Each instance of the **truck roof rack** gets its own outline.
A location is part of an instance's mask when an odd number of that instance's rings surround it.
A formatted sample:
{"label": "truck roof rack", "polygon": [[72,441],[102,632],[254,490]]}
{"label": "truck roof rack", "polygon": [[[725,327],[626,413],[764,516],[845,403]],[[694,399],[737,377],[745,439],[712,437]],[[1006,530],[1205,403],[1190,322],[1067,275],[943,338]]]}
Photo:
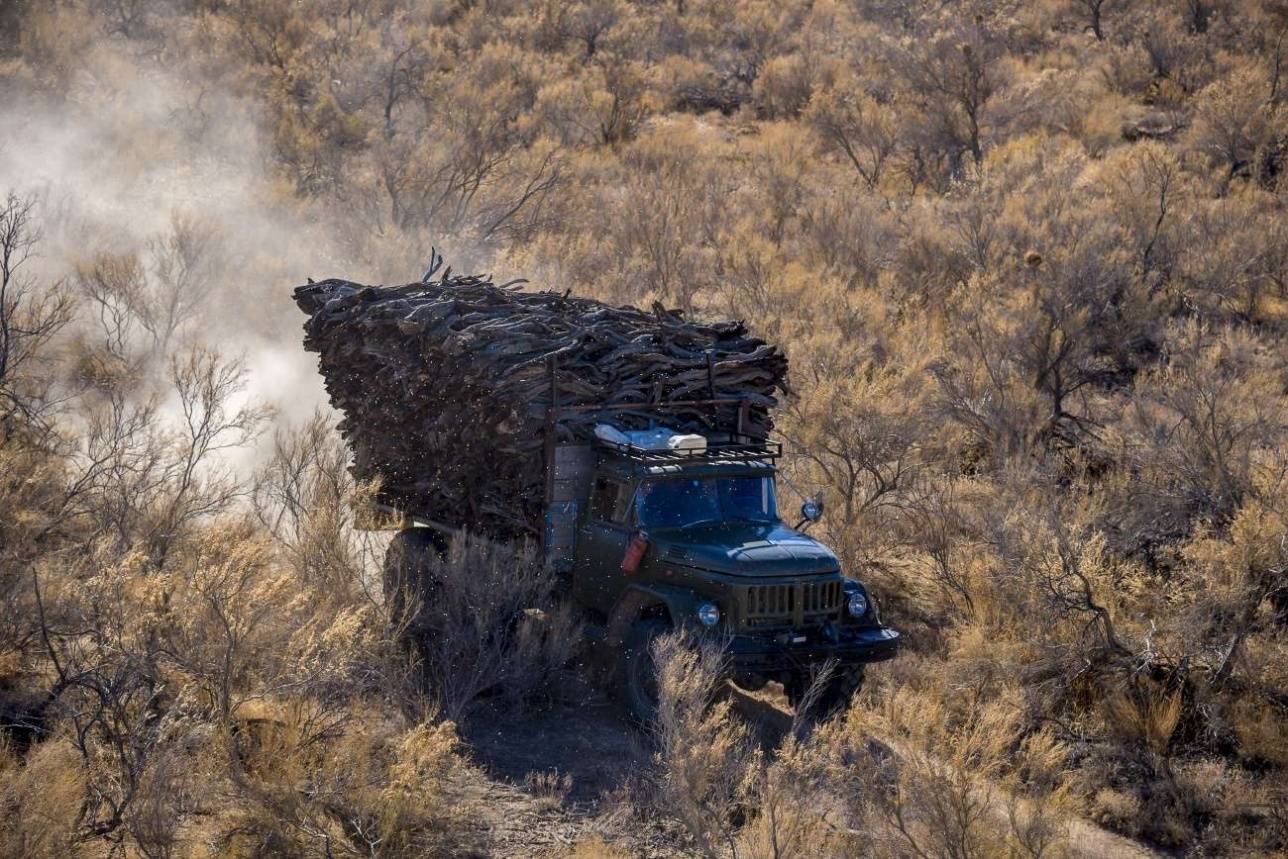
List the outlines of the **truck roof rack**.
{"label": "truck roof rack", "polygon": [[709,442],[705,450],[686,450],[648,449],[625,443],[615,443],[599,440],[599,446],[635,463],[647,466],[751,463],[755,462],[768,463],[782,457],[782,446],[780,442],[742,437],[742,440],[723,442]]}

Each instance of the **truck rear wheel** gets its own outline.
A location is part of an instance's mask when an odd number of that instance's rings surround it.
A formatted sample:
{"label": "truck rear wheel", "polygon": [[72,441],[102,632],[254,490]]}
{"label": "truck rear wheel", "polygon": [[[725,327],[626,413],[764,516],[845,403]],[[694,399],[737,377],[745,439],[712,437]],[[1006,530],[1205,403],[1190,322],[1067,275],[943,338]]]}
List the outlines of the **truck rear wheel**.
{"label": "truck rear wheel", "polygon": [[851,697],[863,686],[864,668],[860,666],[837,666],[824,683],[816,699],[811,702],[804,701],[813,681],[813,675],[807,670],[796,671],[784,685],[784,690],[792,707],[797,710],[804,704],[809,704],[810,710],[807,715],[812,719],[824,720],[848,707]]}
{"label": "truck rear wheel", "polygon": [[656,716],[659,696],[656,667],[652,649],[653,641],[670,631],[670,625],[663,619],[651,618],[637,621],[630,629],[619,651],[617,671],[617,697],[629,716],[643,725],[651,725]]}
{"label": "truck rear wheel", "polygon": [[447,547],[445,538],[429,528],[404,528],[393,537],[386,553],[383,574],[383,589],[390,622],[396,628],[401,628],[405,636],[412,638],[427,631],[430,613],[427,609],[434,595],[434,562],[445,555]]}

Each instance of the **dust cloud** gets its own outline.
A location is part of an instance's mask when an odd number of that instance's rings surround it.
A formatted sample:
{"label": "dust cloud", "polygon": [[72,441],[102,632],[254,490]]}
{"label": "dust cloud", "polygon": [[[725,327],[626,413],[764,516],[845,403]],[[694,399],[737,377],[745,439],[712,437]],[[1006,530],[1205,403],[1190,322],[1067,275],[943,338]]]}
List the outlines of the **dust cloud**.
{"label": "dust cloud", "polygon": [[[314,359],[301,346],[301,315],[290,300],[290,289],[313,276],[375,277],[334,238],[338,230],[268,173],[269,149],[253,103],[130,64],[129,56],[119,55],[113,81],[86,88],[79,98],[53,103],[23,92],[0,95],[0,115],[6,116],[6,130],[0,133],[0,191],[37,197],[41,238],[32,268],[41,280],[78,289],[77,274],[102,254],[136,254],[145,280],[158,279],[158,251],[174,234],[175,222],[183,222],[205,244],[198,271],[192,273],[191,310],[155,369],[178,348],[199,343],[245,362],[247,400],[272,406],[280,423],[296,424],[328,405]],[[78,331],[92,339],[97,322],[90,302],[81,302]],[[258,454],[242,450],[232,456],[238,466],[254,463]],[[263,450],[272,432],[268,432],[257,447]]]}

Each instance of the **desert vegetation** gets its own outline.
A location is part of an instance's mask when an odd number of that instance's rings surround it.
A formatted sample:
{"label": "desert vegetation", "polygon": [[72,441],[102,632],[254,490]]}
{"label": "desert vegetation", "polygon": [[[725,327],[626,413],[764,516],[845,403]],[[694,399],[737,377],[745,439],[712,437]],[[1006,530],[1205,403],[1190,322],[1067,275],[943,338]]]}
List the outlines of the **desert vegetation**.
{"label": "desert vegetation", "polygon": [[[910,645],[901,659],[872,670],[850,713],[821,726],[790,717],[771,737],[711,680],[720,654],[666,643],[660,659],[664,704],[646,764],[601,804],[585,837],[541,849],[573,855],[1032,857],[1105,853],[1078,834],[1102,829],[1178,855],[1271,855],[1288,850],[1288,11],[1281,0],[657,0],[11,0],[0,12],[0,856],[441,856],[541,853],[498,841],[498,801],[460,732],[480,707],[547,708],[595,699],[598,679],[550,578],[523,549],[453,548],[454,605],[485,605],[488,590],[516,580],[533,603],[516,640],[465,624],[436,652],[408,652],[397,633],[419,617],[383,604],[379,568],[387,537],[354,528],[351,504],[373,488],[354,484],[301,339],[289,289],[313,275],[402,282],[418,278],[436,244],[456,267],[645,308],[657,300],[700,318],[741,318],[791,357],[793,394],[778,417],[793,485],[828,499],[820,533],[869,584]],[[530,779],[532,801],[558,808],[569,787],[558,772]],[[489,672],[512,681],[505,701],[486,697]],[[513,617],[507,602],[478,619]]]}

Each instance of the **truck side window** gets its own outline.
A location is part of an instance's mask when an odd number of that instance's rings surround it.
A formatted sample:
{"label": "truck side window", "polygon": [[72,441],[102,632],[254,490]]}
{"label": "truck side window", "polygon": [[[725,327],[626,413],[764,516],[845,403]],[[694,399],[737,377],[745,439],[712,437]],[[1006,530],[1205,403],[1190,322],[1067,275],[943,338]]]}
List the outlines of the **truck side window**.
{"label": "truck side window", "polygon": [[594,518],[602,521],[615,522],[621,522],[620,511],[625,509],[626,505],[621,500],[625,494],[625,488],[621,483],[600,476],[595,482],[591,503],[591,513]]}

